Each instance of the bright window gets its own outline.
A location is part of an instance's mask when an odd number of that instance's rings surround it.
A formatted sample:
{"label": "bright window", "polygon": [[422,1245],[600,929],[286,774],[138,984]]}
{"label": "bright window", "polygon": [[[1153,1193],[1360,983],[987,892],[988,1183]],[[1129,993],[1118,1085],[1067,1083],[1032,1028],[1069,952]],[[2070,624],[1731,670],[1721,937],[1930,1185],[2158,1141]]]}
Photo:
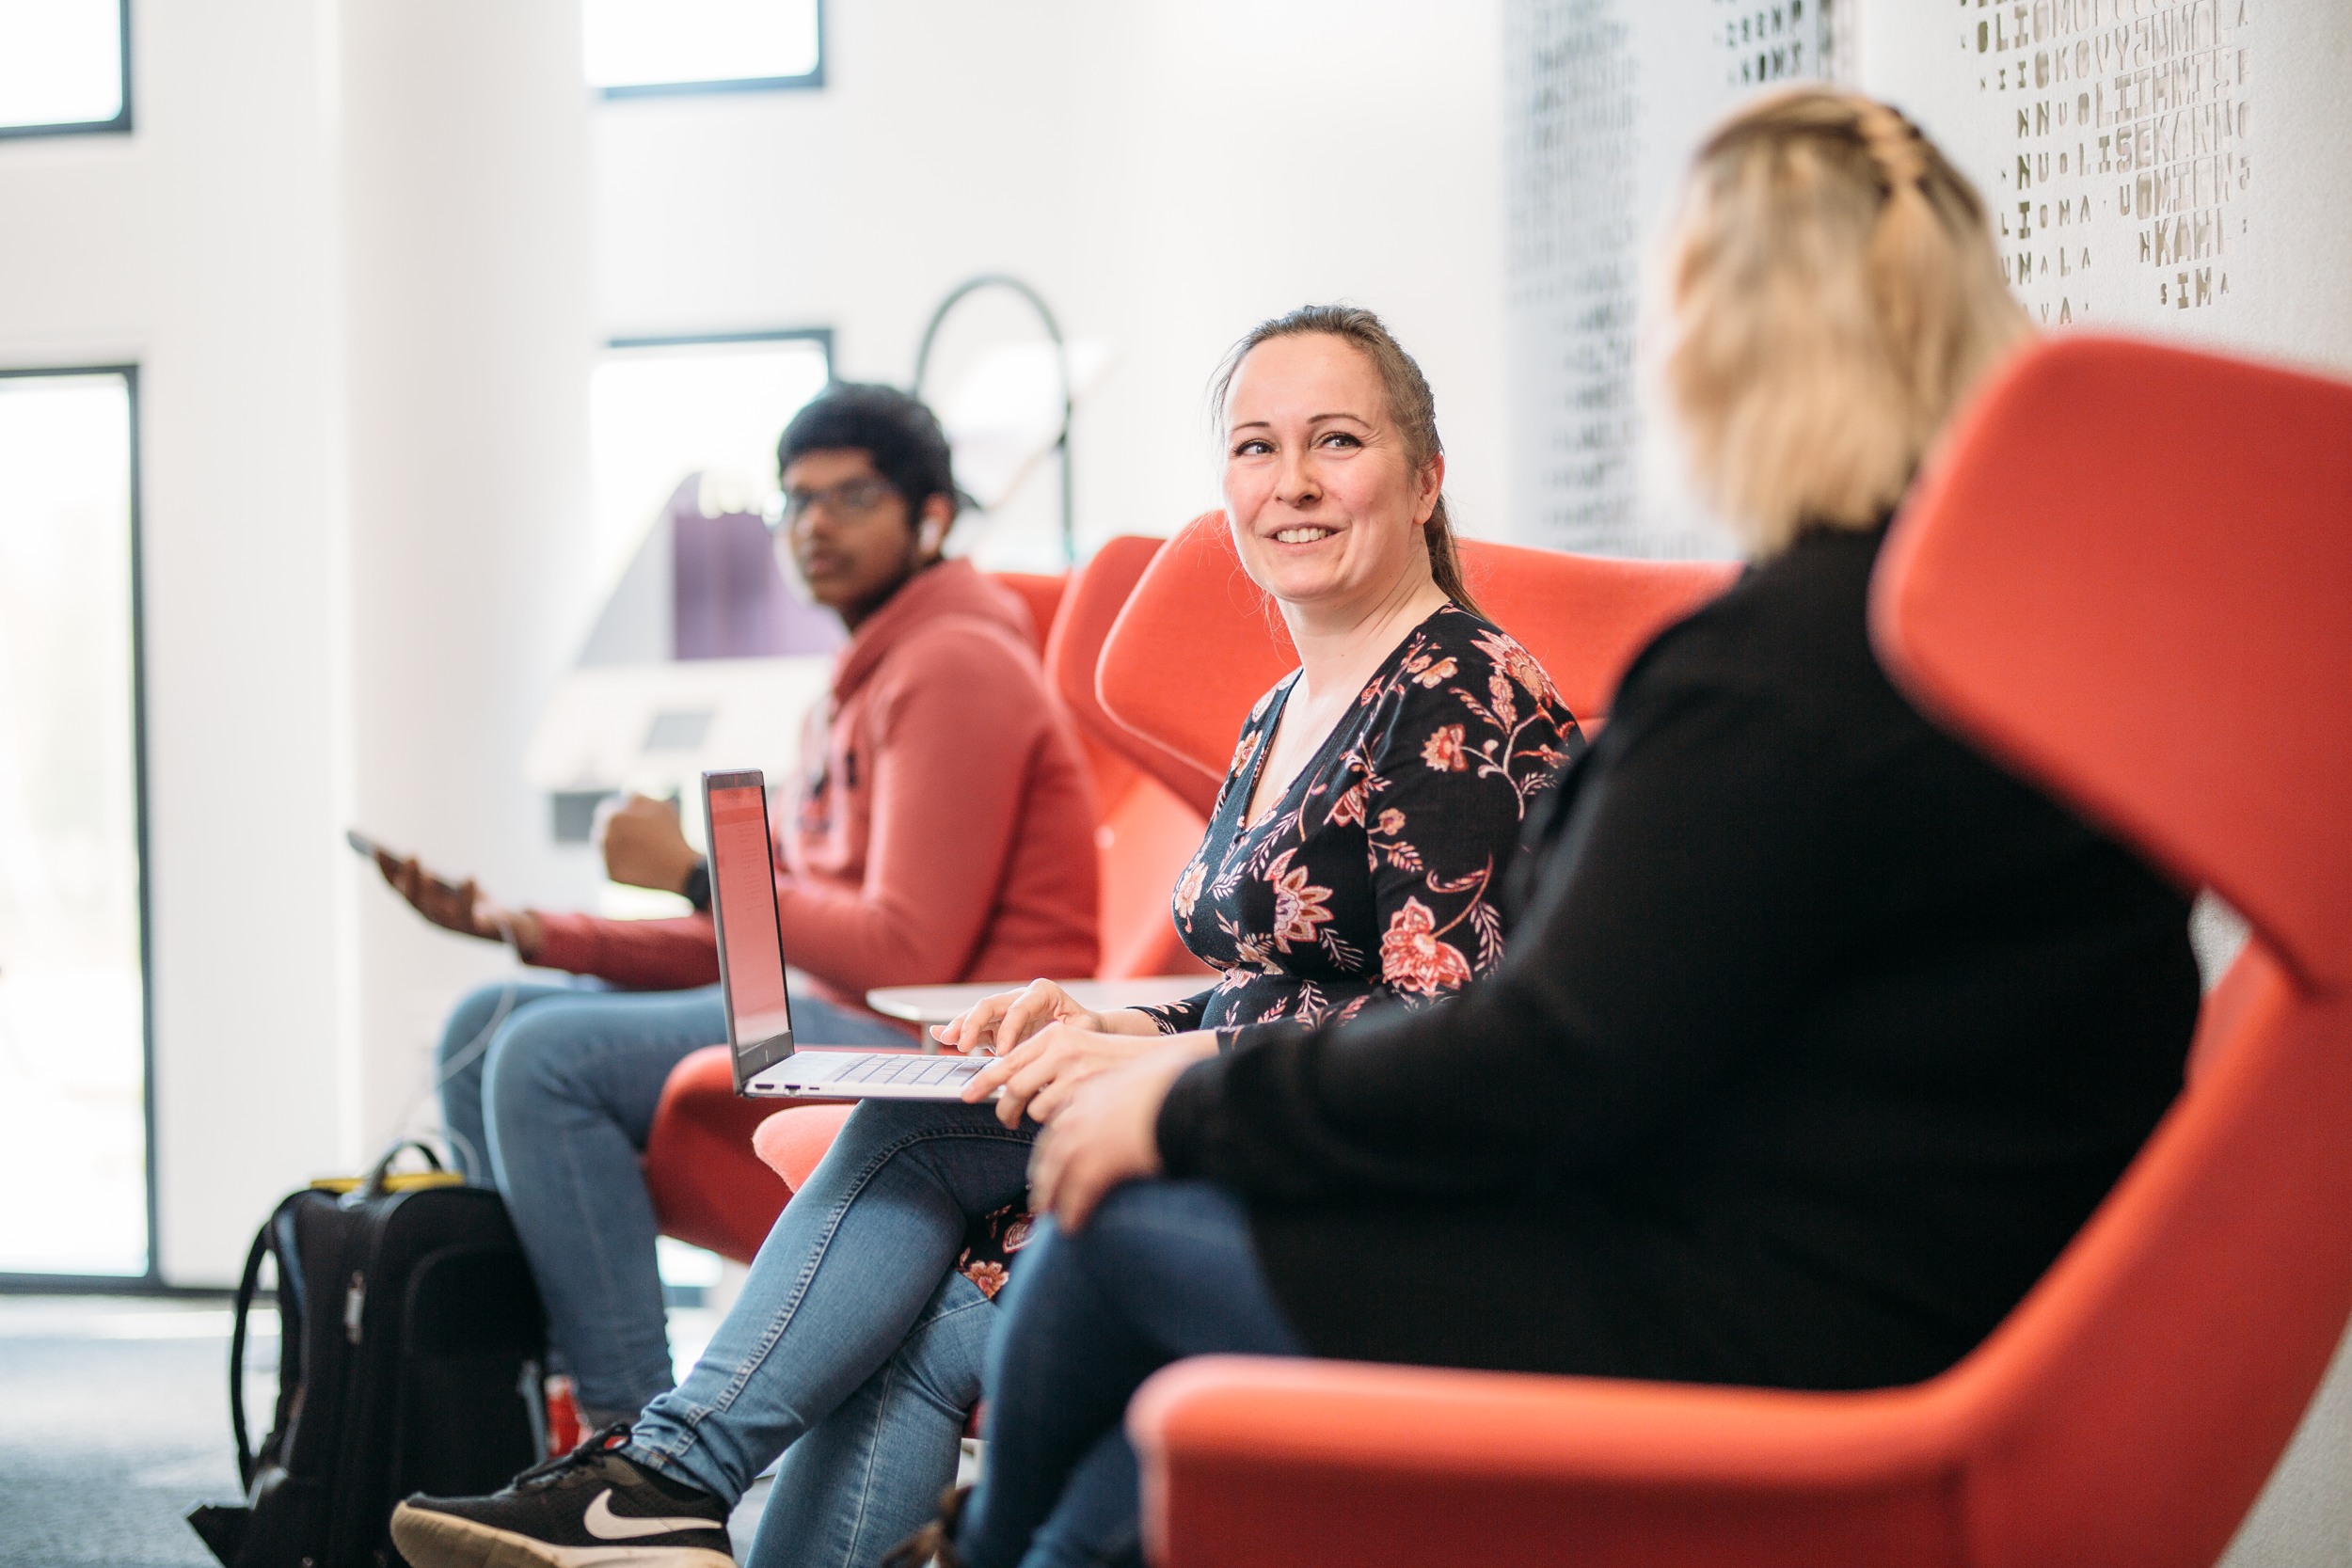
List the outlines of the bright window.
{"label": "bright window", "polygon": [[0,135],[129,129],[127,46],[127,0],[0,0]]}
{"label": "bright window", "polygon": [[832,374],[829,333],[802,333],[675,340],[621,340],[605,353],[590,380],[592,548],[604,574],[615,574],[633,554],[683,481],[698,476],[704,512],[761,512],[775,485],[774,454],[778,438],[794,413],[824,388]]}
{"label": "bright window", "polygon": [[150,1273],[146,1029],[133,500],[133,372],[0,373],[0,1273],[139,1276]]}
{"label": "bright window", "polygon": [[[799,707],[814,693],[799,666],[817,666],[841,638],[838,620],[791,594],[761,517],[778,504],[774,453],[784,427],[831,379],[830,333],[806,330],[614,342],[600,358],[590,382],[591,471],[589,551],[601,590],[580,656],[534,733],[526,770],[535,785],[549,791],[555,841],[584,843],[596,801],[615,789],[693,798],[700,768],[756,765],[785,779],[796,754]],[[677,912],[683,901],[608,885],[599,908],[612,915]],[[690,836],[699,833],[699,809],[688,812]]]}
{"label": "bright window", "polygon": [[698,90],[813,87],[822,86],[821,0],[583,0],[583,50],[586,80],[613,97]]}

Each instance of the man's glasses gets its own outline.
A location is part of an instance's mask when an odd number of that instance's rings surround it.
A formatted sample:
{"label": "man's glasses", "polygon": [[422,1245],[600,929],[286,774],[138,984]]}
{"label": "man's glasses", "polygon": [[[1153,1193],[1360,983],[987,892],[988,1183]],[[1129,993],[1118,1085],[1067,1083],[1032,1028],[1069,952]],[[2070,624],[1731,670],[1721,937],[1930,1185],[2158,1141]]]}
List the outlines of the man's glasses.
{"label": "man's glasses", "polygon": [[785,491],[781,497],[781,510],[769,513],[768,521],[772,531],[787,530],[799,524],[811,509],[821,506],[838,521],[861,521],[878,510],[897,492],[885,479],[868,475],[846,480],[826,487]]}

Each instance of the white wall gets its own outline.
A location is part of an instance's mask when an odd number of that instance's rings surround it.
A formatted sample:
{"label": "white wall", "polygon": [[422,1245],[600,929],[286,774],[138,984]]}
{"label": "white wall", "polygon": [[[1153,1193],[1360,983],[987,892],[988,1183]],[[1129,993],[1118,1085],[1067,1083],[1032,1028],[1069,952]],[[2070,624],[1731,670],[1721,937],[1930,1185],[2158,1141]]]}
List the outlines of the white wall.
{"label": "white wall", "polygon": [[[1041,289],[1072,336],[1104,340],[1117,356],[1106,381],[1080,413],[1075,447],[1080,535],[1165,531],[1216,500],[1202,389],[1223,349],[1256,320],[1310,300],[1348,299],[1380,309],[1425,368],[1437,393],[1457,515],[1474,532],[1506,533],[1501,277],[1500,0],[1438,7],[1408,0],[1293,0],[1289,3],[1042,0],[983,8],[937,0],[865,0],[828,8],[828,87],[820,92],[612,103],[594,115],[598,318],[609,334],[833,325],[843,374],[905,382],[925,317],[949,286],[979,270],[1010,270]],[[1051,508],[1051,476],[1032,483],[1022,502]]]}
{"label": "white wall", "polygon": [[309,0],[227,0],[200,7],[158,4],[136,10],[136,135],[0,142],[0,362],[14,366],[128,360],[141,363],[151,953],[163,1270],[168,1279],[223,1278],[272,1197],[299,1177],[336,1165],[343,1151],[336,1114],[348,1080],[339,1044],[337,906],[342,876],[337,657],[340,589],[327,112],[318,67],[326,19]]}
{"label": "white wall", "polygon": [[[523,753],[532,727],[577,647],[580,605],[591,591],[586,382],[595,341],[588,279],[587,97],[581,88],[577,0],[344,0],[338,48],[340,237],[350,616],[346,629],[351,818],[388,843],[426,855],[452,875],[475,874],[496,896],[577,907],[593,889],[589,855],[551,844],[546,800],[523,782]],[[444,1013],[468,986],[515,967],[501,950],[426,927],[369,876],[345,908],[357,1079],[351,1114],[363,1150],[396,1132],[431,1126],[432,1053]]]}
{"label": "white wall", "polygon": [[[2352,8],[2332,0],[2197,0],[2187,5],[2122,0],[1955,13],[1939,0],[1873,0],[1862,7],[1861,83],[1910,110],[1976,182],[1994,212],[2004,255],[2034,273],[2013,286],[2041,322],[2184,339],[2343,371],[2352,367],[2352,294],[2343,264],[2352,249],[2352,206],[2343,198],[2352,129],[2342,85],[2352,69]],[[2146,178],[2177,177],[2161,223],[2141,209]],[[2169,255],[2176,235],[2185,257]]]}
{"label": "white wall", "polygon": [[[2048,328],[2125,331],[2185,339],[2340,370],[2352,366],[2352,296],[2342,263],[2352,247],[2352,210],[2341,190],[2352,137],[2342,85],[2352,67],[2352,7],[2336,0],[1838,0],[1801,12],[1775,0],[1507,0],[1512,186],[1517,507],[1531,537],[1565,547],[1669,556],[1708,550],[1707,528],[1654,402],[1628,409],[1609,401],[1635,378],[1629,290],[1612,294],[1593,282],[1596,259],[1613,259],[1618,277],[1632,280],[1651,268],[1689,157],[1707,129],[1746,98],[1820,74],[1826,58],[1841,80],[1898,103],[1933,136],[1986,197],[2005,259],[2032,265],[2016,291]],[[2159,168],[2190,178],[2177,211],[2168,209],[2165,244],[2187,235],[2186,261],[2160,258],[2137,182]],[[2112,144],[2127,132],[2135,137],[2128,161]]]}
{"label": "white wall", "polygon": [[173,1284],[226,1282],[271,1201],[310,1176],[353,1167],[416,1096],[437,1018],[462,982],[502,967],[496,950],[431,932],[397,910],[340,839],[354,820],[522,894],[571,902],[591,885],[584,862],[547,847],[543,805],[518,778],[527,727],[569,650],[558,622],[575,612],[563,532],[585,509],[584,375],[593,344],[586,255],[585,100],[577,84],[577,12],[569,0],[421,6],[409,0],[241,0],[140,7],[135,16],[135,134],[0,141],[0,365],[141,364],[149,844],[161,1273]]}

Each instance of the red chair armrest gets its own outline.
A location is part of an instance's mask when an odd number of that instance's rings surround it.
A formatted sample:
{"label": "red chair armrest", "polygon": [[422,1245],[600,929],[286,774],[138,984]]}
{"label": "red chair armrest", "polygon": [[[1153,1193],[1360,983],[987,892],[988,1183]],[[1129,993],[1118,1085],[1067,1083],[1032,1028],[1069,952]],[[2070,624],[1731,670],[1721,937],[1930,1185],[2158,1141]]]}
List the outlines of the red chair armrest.
{"label": "red chair armrest", "polygon": [[1127,1418],[1143,1465],[1146,1532],[1161,1568],[1256,1568],[1312,1561],[1377,1565],[1573,1561],[1582,1564],[1815,1564],[1833,1561],[1955,1562],[1962,1497],[1951,1446],[1927,1390],[1818,1395],[1290,1360],[1207,1356],[1163,1370],[1144,1386]]}
{"label": "red chair armrest", "polygon": [[688,1054],[670,1074],[655,1113],[642,1164],[661,1232],[745,1263],[755,1256],[790,1193],[772,1179],[753,1152],[752,1135],[768,1108],[734,1095],[730,1048],[718,1044]]}
{"label": "red chair armrest", "polygon": [[799,1192],[820,1162],[857,1102],[853,1101],[818,1101],[775,1111],[763,1120],[753,1134],[752,1145],[759,1159],[774,1171],[791,1191]]}

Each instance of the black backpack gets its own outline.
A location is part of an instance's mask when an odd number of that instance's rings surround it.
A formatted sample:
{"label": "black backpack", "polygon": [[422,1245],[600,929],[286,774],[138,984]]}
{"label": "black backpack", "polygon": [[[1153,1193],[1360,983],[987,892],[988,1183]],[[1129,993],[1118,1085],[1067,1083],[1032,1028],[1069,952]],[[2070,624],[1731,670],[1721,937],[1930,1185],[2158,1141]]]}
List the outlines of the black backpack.
{"label": "black backpack", "polygon": [[[383,1568],[402,1561],[388,1537],[390,1513],[409,1491],[462,1496],[492,1492],[540,1458],[544,1438],[540,1371],[542,1308],[502,1200],[492,1191],[463,1186],[422,1145],[396,1145],[362,1181],[321,1182],[282,1201],[254,1241],[236,1296],[230,1367],[230,1411],[245,1504],[194,1508],[188,1520],[227,1568]],[[276,1259],[281,1328],[279,1386],[271,1431],[257,1454],[249,1446],[243,1390],[246,1323],[265,1256]],[[419,1148],[433,1168],[418,1176],[391,1176],[389,1167],[404,1148]]]}

